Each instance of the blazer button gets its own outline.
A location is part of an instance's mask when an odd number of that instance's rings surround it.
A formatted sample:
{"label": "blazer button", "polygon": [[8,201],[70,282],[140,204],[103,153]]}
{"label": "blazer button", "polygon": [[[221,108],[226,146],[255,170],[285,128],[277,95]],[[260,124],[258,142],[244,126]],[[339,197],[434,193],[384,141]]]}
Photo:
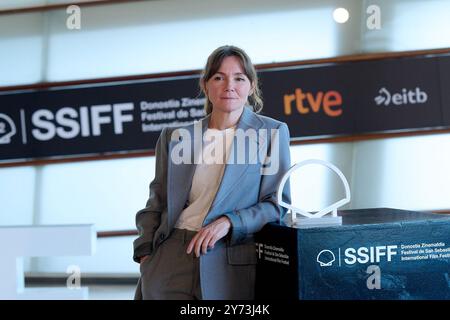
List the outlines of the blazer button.
{"label": "blazer button", "polygon": [[159,240],[164,240],[165,238],[165,234],[163,233],[161,233],[159,237],[161,239]]}

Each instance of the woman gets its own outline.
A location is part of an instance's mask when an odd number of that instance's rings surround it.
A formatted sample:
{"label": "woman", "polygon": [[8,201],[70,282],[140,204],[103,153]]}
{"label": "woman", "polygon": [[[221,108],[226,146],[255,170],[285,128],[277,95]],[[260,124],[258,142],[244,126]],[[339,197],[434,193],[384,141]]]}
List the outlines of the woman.
{"label": "woman", "polygon": [[[136,292],[136,299],[254,299],[255,266],[257,261],[254,234],[268,222],[277,221],[284,213],[284,209],[276,204],[276,191],[282,176],[290,168],[289,132],[286,124],[258,114],[262,107],[256,71],[249,58],[243,50],[233,46],[218,47],[210,56],[199,83],[207,99],[205,106],[207,116],[194,124],[179,128],[164,128],[156,145],[156,171],[154,180],[150,183],[150,195],[146,207],[137,213],[136,222],[139,236],[134,243],[134,260],[140,263],[141,275]],[[283,196],[285,201],[290,203],[290,191],[287,183]],[[244,135],[244,139],[238,139],[239,134]]]}

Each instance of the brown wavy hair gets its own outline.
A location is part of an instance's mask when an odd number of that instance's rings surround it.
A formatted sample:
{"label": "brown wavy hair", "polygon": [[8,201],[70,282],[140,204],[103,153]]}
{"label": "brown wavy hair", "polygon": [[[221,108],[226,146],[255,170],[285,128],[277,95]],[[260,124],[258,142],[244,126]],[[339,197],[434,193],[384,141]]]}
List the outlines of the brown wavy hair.
{"label": "brown wavy hair", "polygon": [[254,112],[259,113],[263,108],[263,103],[261,91],[260,89],[256,70],[249,57],[243,50],[237,47],[229,45],[225,45],[214,50],[209,56],[205,67],[200,78],[200,87],[206,97],[206,99],[204,107],[207,115],[212,112],[213,105],[207,96],[205,89],[206,82],[218,71],[223,61],[226,57],[233,56],[237,57],[241,62],[242,67],[252,86],[253,92],[248,98],[248,102],[252,107]]}

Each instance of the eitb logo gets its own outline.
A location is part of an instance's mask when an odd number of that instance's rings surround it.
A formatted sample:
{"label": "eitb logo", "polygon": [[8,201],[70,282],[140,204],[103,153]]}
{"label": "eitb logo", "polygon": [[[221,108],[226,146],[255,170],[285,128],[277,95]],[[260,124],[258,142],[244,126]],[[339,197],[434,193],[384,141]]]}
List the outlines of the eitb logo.
{"label": "eitb logo", "polygon": [[402,88],[401,92],[393,93],[389,91],[383,86],[379,91],[378,97],[377,95],[374,100],[378,106],[382,105],[386,106],[393,105],[399,106],[397,105],[416,104],[422,104],[427,102],[428,96],[426,92],[417,87],[413,90],[409,90],[405,88]]}

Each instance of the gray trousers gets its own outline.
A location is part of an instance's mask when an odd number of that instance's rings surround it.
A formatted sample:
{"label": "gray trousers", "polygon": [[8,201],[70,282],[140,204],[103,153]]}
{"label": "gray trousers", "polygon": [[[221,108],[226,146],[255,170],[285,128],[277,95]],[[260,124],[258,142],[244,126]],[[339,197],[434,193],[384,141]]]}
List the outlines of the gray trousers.
{"label": "gray trousers", "polygon": [[194,253],[186,254],[187,247],[190,241],[196,233],[192,231],[179,229],[174,229],[170,237],[161,244],[152,255],[140,264],[140,278],[137,285],[135,296],[135,300],[190,300],[201,299],[201,291],[199,275],[199,258],[196,258]]}

